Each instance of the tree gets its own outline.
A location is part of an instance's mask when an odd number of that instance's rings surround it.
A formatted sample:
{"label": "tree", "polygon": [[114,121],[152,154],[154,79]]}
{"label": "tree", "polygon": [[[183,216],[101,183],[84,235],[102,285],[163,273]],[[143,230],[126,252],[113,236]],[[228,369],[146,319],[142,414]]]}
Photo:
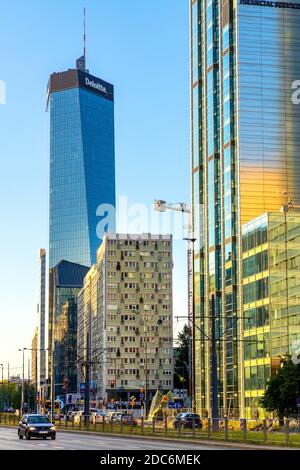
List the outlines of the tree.
{"label": "tree", "polygon": [[261,401],[262,406],[268,411],[276,412],[279,418],[282,419],[292,414],[297,414],[297,399],[300,395],[300,364],[294,364],[291,357],[287,356],[281,360],[281,366],[276,375],[272,376],[267,385],[265,393]]}
{"label": "tree", "polygon": [[174,371],[174,388],[178,388],[180,389],[185,388],[188,383],[189,377],[189,351],[192,332],[191,328],[187,324],[183,328],[182,332],[179,333],[178,336],[179,345],[176,351]]}

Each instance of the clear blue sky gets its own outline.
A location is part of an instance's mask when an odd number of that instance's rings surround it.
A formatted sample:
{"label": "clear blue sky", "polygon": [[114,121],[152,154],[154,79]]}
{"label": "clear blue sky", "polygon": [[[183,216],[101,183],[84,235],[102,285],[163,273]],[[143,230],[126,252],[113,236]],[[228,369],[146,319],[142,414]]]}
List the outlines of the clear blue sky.
{"label": "clear blue sky", "polygon": [[[82,8],[87,7],[87,55],[90,72],[115,85],[117,194],[129,196],[129,201],[149,204],[157,197],[173,202],[189,200],[189,4],[188,0],[39,0],[1,0],[0,53],[1,60],[0,79],[6,82],[7,98],[6,105],[0,105],[0,149],[1,161],[0,184],[0,213],[1,219],[0,268],[0,363],[10,360],[15,373],[22,363],[18,347],[30,347],[36,319],[37,283],[37,262],[39,247],[48,247],[48,178],[49,156],[49,115],[45,112],[47,83],[50,73],[71,68],[82,53]],[[185,271],[186,259],[184,242],[175,242],[174,315],[186,315],[186,280]]]}

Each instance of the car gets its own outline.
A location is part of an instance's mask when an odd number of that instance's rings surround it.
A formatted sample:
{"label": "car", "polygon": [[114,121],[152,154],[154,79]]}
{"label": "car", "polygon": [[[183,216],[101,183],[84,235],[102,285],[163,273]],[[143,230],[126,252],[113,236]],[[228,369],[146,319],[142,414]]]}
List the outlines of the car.
{"label": "car", "polygon": [[84,418],[83,419],[84,415],[84,411],[79,411],[77,412],[76,412],[73,418],[73,421],[75,425],[78,425],[83,422]]}
{"label": "car", "polygon": [[[54,420],[58,420],[56,421],[60,420],[61,416],[61,413],[55,412],[54,413]],[[50,420],[52,418],[52,414],[51,411],[48,411],[47,416]]]}
{"label": "car", "polygon": [[18,433],[19,439],[23,439],[24,437],[29,441],[32,437],[45,439],[49,436],[52,440],[56,440],[56,428],[46,415],[40,414],[25,414],[19,423],[18,429]]}
{"label": "car", "polygon": [[115,412],[110,411],[112,412],[108,412],[105,418],[105,421],[108,423],[120,423],[122,413],[114,411]]}
{"label": "car", "polygon": [[106,413],[102,410],[98,410],[96,411],[90,412],[90,422],[94,424],[97,423],[102,423],[104,419],[105,421]]}
{"label": "car", "polygon": [[130,425],[137,426],[138,422],[136,418],[133,415],[126,413],[120,416],[120,422],[124,425]]}
{"label": "car", "polygon": [[181,426],[183,428],[188,428],[192,429],[194,428],[198,429],[202,429],[203,425],[202,421],[199,415],[195,413],[180,413],[175,417],[174,422],[174,428],[177,429]]}
{"label": "car", "polygon": [[67,420],[70,421],[74,421],[74,418],[77,412],[75,411],[69,411],[67,414]]}

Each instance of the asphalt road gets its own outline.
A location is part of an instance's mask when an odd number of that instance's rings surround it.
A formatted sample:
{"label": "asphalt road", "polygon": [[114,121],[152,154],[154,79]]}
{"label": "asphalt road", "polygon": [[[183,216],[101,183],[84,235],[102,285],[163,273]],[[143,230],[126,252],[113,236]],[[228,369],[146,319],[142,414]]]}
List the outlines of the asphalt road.
{"label": "asphalt road", "polygon": [[126,437],[115,437],[96,435],[92,435],[73,433],[69,433],[58,432],[55,442],[47,438],[48,441],[32,439],[28,441],[24,439],[19,441],[16,428],[0,428],[0,450],[104,450],[171,450],[221,450],[222,446],[207,445],[191,443],[172,442],[147,439],[138,439]]}

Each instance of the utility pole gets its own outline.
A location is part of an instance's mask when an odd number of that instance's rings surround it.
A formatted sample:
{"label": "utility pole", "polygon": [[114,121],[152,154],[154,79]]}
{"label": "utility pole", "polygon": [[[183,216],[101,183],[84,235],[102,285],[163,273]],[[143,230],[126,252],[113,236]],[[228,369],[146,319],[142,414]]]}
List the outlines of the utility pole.
{"label": "utility pole", "polygon": [[27,390],[27,412],[30,413],[30,401],[31,397],[30,393],[31,389],[31,382],[30,365],[30,358],[28,358],[28,373]]}
{"label": "utility pole", "polygon": [[37,348],[35,351],[35,398],[34,402],[35,412],[38,413],[38,404],[39,400],[38,393],[38,375],[37,360],[38,356],[37,352]]}
{"label": "utility pole", "polygon": [[88,427],[89,425],[90,402],[90,346],[89,341],[90,341],[89,337],[89,333],[87,333],[87,358],[85,364],[85,393],[84,414],[84,418],[85,426]]}
{"label": "utility pole", "polygon": [[189,365],[188,369],[189,373],[189,392],[191,400],[192,411],[196,413],[195,388],[195,329],[194,325],[195,315],[195,300],[194,277],[194,245],[196,241],[194,237],[194,233],[191,208],[188,204],[180,202],[178,203],[169,203],[163,200],[154,200],[154,210],[158,212],[165,212],[168,210],[189,215],[189,219],[186,227],[184,224],[184,228],[187,228],[188,237],[184,238],[188,245],[187,249],[188,285],[188,322],[192,333],[189,342],[189,359]]}
{"label": "utility pole", "polygon": [[7,374],[8,380],[8,406],[10,409],[10,366],[8,361],[8,376]]}
{"label": "utility pole", "polygon": [[115,368],[114,369],[115,373],[114,388],[114,396],[115,408],[115,412],[117,409],[116,403],[117,401],[117,362],[116,364],[117,359],[115,356],[114,361]]}
{"label": "utility pole", "polygon": [[1,389],[1,411],[5,410],[4,409],[4,382],[3,373],[4,365],[2,364],[0,364],[1,369],[2,367],[2,372]]}
{"label": "utility pole", "polygon": [[19,349],[20,352],[21,350],[23,354],[22,365],[22,382],[21,399],[21,416],[23,415],[24,409],[24,379],[25,381],[24,374],[25,374],[24,367],[24,360],[25,348],[21,349]]}
{"label": "utility pole", "polygon": [[212,350],[211,369],[212,391],[212,428],[213,432],[217,432],[219,428],[218,423],[219,414],[218,409],[218,383],[217,360],[216,341],[215,306],[215,296],[214,293],[211,297],[211,323],[212,321],[211,328],[211,346]]}
{"label": "utility pole", "polygon": [[50,395],[51,397],[51,421],[54,422],[55,418],[54,408],[55,404],[55,386],[54,379],[55,381],[54,366],[54,358],[55,356],[54,351],[54,347],[52,351],[51,368],[51,377],[50,381],[51,391]]}
{"label": "utility pole", "polygon": [[[188,258],[187,262],[188,266],[188,324],[190,328],[191,332],[189,339],[188,359],[189,365],[188,369],[189,373],[189,393],[191,400],[192,412],[195,413],[196,411],[195,396],[195,366],[194,359],[195,353],[194,349],[195,341],[194,343],[195,333],[194,323],[195,315],[195,300],[194,277],[194,261],[193,257],[194,251],[194,244],[197,240],[193,237],[188,237],[183,239],[188,242],[188,248],[187,252]],[[192,232],[191,224],[188,231]]]}
{"label": "utility pole", "polygon": [[148,320],[147,315],[144,315],[144,331],[145,351],[145,399],[144,414],[144,418],[147,419],[148,407],[148,336],[147,332],[148,328]]}

